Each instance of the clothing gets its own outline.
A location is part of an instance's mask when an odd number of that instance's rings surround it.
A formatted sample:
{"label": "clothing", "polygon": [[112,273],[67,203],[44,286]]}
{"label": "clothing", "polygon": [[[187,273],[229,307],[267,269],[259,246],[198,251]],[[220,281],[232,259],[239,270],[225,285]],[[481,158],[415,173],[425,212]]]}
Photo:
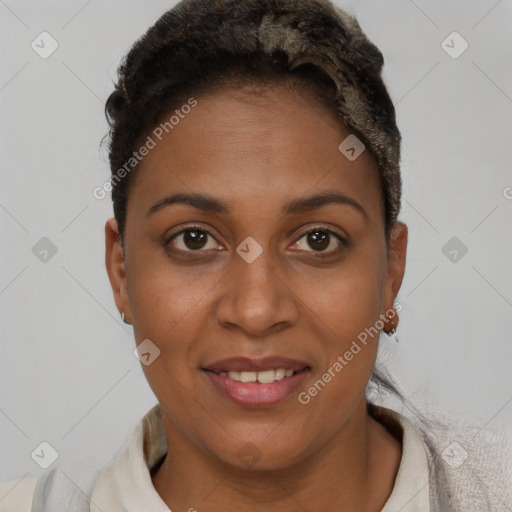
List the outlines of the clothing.
{"label": "clothing", "polygon": [[[105,468],[93,493],[92,500],[98,507],[91,507],[91,512],[101,512],[101,510],[110,510],[114,512],[139,512],[145,509],[157,512],[169,512],[169,510],[152,486],[148,468],[152,467],[166,454],[166,444],[161,419],[161,409],[156,405],[133,432],[129,443],[117,459]],[[409,502],[401,512],[429,512],[427,458],[420,439],[409,422],[405,418],[397,416],[404,429],[404,449],[395,488],[383,512],[395,512]],[[416,492],[423,488],[421,492],[415,496]],[[147,444],[144,440],[151,440]]]}
{"label": "clothing", "polygon": [[[511,479],[509,469],[496,464],[500,458],[495,450],[503,451],[503,445],[495,446],[489,437],[484,445],[472,446],[464,432],[457,435],[460,443],[453,445],[447,453],[445,448],[450,446],[451,441],[442,443],[443,451],[433,440],[439,440],[440,434],[453,435],[455,431],[445,432],[438,426],[426,433],[400,413],[384,407],[372,406],[372,415],[392,430],[396,430],[402,437],[402,456],[393,491],[382,512],[510,512],[512,508]],[[127,444],[113,461],[93,474],[81,475],[79,479],[72,478],[56,468],[38,478],[26,477],[14,487],[15,480],[0,484],[0,512],[170,512],[152,485],[151,470],[160,463],[167,451],[160,406],[158,404],[149,410],[133,430]],[[32,493],[34,497],[32,508],[30,504]]]}
{"label": "clothing", "polygon": [[32,475],[18,480],[14,480],[7,482],[0,482],[0,512],[27,512],[31,511],[33,496],[38,479]]}

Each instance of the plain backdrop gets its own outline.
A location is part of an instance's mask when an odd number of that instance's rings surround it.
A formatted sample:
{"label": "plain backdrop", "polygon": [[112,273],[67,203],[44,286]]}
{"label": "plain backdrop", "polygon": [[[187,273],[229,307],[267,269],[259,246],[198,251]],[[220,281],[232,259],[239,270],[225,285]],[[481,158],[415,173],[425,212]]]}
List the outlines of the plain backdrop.
{"label": "plain backdrop", "polygon": [[[30,455],[45,440],[59,453],[56,463],[64,470],[79,463],[99,467],[107,463],[125,443],[136,422],[157,402],[135,357],[132,327],[121,322],[104,268],[104,222],[112,214],[111,199],[95,200],[92,191],[110,177],[106,151],[99,144],[108,130],[103,111],[121,56],[174,1],[89,0],[45,1],[0,0],[1,185],[0,196],[1,249],[0,294],[0,481],[43,472]],[[470,416],[481,427],[512,430],[512,178],[510,153],[512,128],[511,1],[349,0],[337,3],[356,16],[365,32],[385,56],[384,78],[394,102],[403,139],[402,170],[404,189],[401,219],[410,227],[406,275],[397,300],[404,306],[400,314],[399,345],[381,337],[389,368],[407,396],[416,401],[428,400],[455,416]],[[59,47],[47,59],[40,52],[51,49],[52,40],[40,33],[47,32]],[[46,37],[37,52],[30,45]]]}

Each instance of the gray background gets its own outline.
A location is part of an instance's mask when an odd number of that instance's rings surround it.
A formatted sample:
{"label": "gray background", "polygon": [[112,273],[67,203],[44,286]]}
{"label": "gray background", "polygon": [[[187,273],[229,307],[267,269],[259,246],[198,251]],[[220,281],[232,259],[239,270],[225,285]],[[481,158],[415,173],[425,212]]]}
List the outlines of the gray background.
{"label": "gray background", "polygon": [[[0,323],[0,481],[43,472],[30,455],[45,440],[60,454],[56,464],[66,471],[79,463],[99,468],[108,462],[126,441],[135,424],[156,401],[133,354],[134,342],[131,327],[120,322],[104,267],[104,221],[112,214],[110,199],[96,200],[91,193],[109,177],[106,152],[98,147],[108,128],[102,111],[120,58],[139,35],[175,2],[165,1],[28,1],[0,0],[1,68],[0,74],[1,146],[0,220],[1,224]],[[511,0],[450,1],[374,0],[337,2],[357,17],[364,31],[385,55],[385,79],[395,104],[403,140],[403,208],[400,218],[408,224],[410,236],[406,274],[398,299],[402,306],[398,345],[382,338],[384,354],[408,398],[428,401],[458,416],[470,416],[480,426],[512,430],[511,338],[512,298],[512,177],[510,159],[512,124],[512,73],[510,68],[512,5]],[[45,30],[60,44],[50,58],[42,59],[30,45]],[[456,60],[447,54],[441,43],[456,30],[470,45]],[[442,250],[453,236],[469,251],[453,263]],[[58,248],[56,254],[48,253],[45,262],[38,242],[45,236]],[[447,39],[452,52],[461,49],[460,40]]]}

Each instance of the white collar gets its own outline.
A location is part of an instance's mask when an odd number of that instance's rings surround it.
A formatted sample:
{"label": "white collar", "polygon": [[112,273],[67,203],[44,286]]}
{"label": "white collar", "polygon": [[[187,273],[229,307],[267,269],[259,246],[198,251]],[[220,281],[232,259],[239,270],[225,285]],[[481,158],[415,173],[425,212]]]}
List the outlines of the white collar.
{"label": "white collar", "polygon": [[[171,512],[152,484],[150,469],[166,454],[167,448],[160,404],[156,404],[153,408],[149,410],[133,430],[128,442],[116,458],[101,471],[93,490],[90,505],[90,512],[142,512],[148,510],[155,512]],[[406,418],[395,411],[382,407],[376,407],[379,414],[388,415],[398,423],[403,431],[403,448],[401,460],[393,491],[381,512],[429,512],[429,475],[426,454],[421,440],[411,423]]]}
{"label": "white collar", "polygon": [[407,418],[395,411],[384,407],[376,407],[380,418],[388,416],[402,428],[402,455],[399,468],[392,493],[381,512],[430,512],[429,485],[429,473],[426,452],[422,441],[412,424]]}

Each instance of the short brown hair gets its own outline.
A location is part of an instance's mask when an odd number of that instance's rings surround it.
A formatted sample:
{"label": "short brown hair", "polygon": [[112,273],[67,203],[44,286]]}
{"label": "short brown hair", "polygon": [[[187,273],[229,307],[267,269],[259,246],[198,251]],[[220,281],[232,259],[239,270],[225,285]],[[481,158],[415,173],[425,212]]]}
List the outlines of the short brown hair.
{"label": "short brown hair", "polygon": [[381,77],[383,55],[362,32],[356,20],[327,0],[183,0],[161,16],[132,47],[118,68],[118,80],[106,103],[105,111],[110,127],[109,156],[112,175],[112,196],[114,212],[123,239],[128,194],[136,169],[120,178],[118,172],[133,155],[143,137],[155,127],[164,115],[183,104],[193,94],[199,94],[229,80],[296,80],[307,86],[335,111],[341,120],[370,150],[378,165],[384,204],[384,221],[387,238],[400,210],[401,184],[399,165],[401,136],[395,121],[395,110]]}

